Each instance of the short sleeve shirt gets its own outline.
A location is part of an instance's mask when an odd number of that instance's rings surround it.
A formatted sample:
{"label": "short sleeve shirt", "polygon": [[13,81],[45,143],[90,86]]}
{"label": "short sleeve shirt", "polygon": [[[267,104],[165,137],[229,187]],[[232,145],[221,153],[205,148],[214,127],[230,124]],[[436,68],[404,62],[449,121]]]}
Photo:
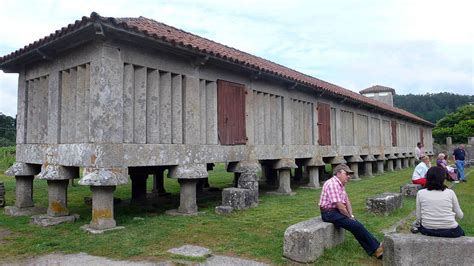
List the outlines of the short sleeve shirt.
{"label": "short sleeve shirt", "polygon": [[453,156],[454,154],[456,160],[463,160],[461,161],[465,160],[465,150],[457,148],[456,148],[453,153]]}
{"label": "short sleeve shirt", "polygon": [[326,181],[323,186],[320,198],[319,205],[322,208],[336,208],[336,203],[339,202],[346,204],[348,201],[348,196],[345,190],[344,186],[336,176],[333,177]]}

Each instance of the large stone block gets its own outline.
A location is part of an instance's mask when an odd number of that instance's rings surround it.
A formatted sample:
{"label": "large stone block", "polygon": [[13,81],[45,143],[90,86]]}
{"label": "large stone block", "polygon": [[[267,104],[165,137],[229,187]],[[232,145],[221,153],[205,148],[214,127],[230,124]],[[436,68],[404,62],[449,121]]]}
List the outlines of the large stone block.
{"label": "large stone block", "polygon": [[383,264],[386,265],[469,265],[474,265],[474,237],[445,238],[425,236],[420,234],[389,234],[384,237],[384,245]]}
{"label": "large stone block", "polygon": [[376,214],[380,214],[387,215],[397,209],[402,207],[403,201],[402,194],[398,193],[384,193],[367,199],[366,207],[368,211]]}
{"label": "large stone block", "polygon": [[402,186],[400,186],[400,192],[403,196],[410,197],[416,197],[418,191],[423,188],[421,185],[417,184],[413,184],[409,183]]}
{"label": "large stone block", "polygon": [[287,228],[284,235],[283,256],[297,262],[305,263],[309,263],[313,262],[322,255],[325,248],[330,248],[336,246],[344,241],[344,229],[335,227],[332,223],[327,223],[322,221],[321,217],[317,217],[312,219],[295,224]]}
{"label": "large stone block", "polygon": [[225,188],[222,192],[222,206],[230,206],[237,210],[241,210],[249,208],[255,206],[258,202],[258,193],[257,195],[252,191],[248,189],[236,188]]}

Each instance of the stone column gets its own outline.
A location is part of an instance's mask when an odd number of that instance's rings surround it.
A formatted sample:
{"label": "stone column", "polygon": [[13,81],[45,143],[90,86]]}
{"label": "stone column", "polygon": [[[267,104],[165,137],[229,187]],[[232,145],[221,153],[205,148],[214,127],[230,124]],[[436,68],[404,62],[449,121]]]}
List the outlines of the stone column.
{"label": "stone column", "polygon": [[116,229],[116,222],[114,218],[114,205],[113,203],[114,199],[113,194],[116,188],[115,186],[91,186],[90,188],[92,192],[92,220],[88,226],[90,229],[101,230]]}
{"label": "stone column", "polygon": [[146,187],[147,185],[147,181],[148,175],[144,173],[134,173],[130,175],[130,178],[132,182],[132,195],[131,202],[136,204],[143,203],[147,201],[147,195],[146,197],[147,191]]}
{"label": "stone column", "polygon": [[394,171],[394,160],[390,159],[387,161],[387,171],[392,172]]}
{"label": "stone column", "polygon": [[101,233],[105,231],[120,229],[125,228],[122,226],[116,226],[116,223],[114,219],[114,205],[113,203],[114,199],[113,194],[117,185],[128,184],[128,168],[99,168],[91,167],[84,169],[84,175],[79,182],[80,185],[89,185],[92,193],[92,219],[90,223],[83,226],[80,228],[91,233]]}
{"label": "stone column", "polygon": [[33,183],[34,177],[35,176],[32,175],[28,176],[15,176],[16,182],[16,195],[15,206],[18,208],[23,208],[34,207],[33,198]]}
{"label": "stone column", "polygon": [[384,162],[382,159],[381,161],[377,161],[377,174],[383,174],[384,172]]}
{"label": "stone column", "polygon": [[359,173],[359,163],[355,162],[351,163],[349,163],[349,166],[353,172],[352,176],[351,174],[351,179],[355,180],[360,179],[359,175],[358,171]]}
{"label": "stone column", "polygon": [[5,173],[5,175],[10,176],[15,176],[16,182],[16,189],[15,193],[16,195],[15,206],[6,206],[4,210],[6,215],[13,216],[28,216],[36,214],[42,213],[46,210],[44,208],[36,207],[34,206],[33,197],[33,185],[34,175],[37,175],[40,171],[40,166],[36,165],[28,164],[26,163],[17,162],[9,168]]}
{"label": "stone column", "polygon": [[278,171],[279,187],[277,191],[277,193],[282,194],[291,194],[292,192],[290,184],[290,179],[291,169],[279,169]]}
{"label": "stone column", "polygon": [[198,208],[196,198],[196,185],[199,179],[178,179],[178,181],[180,185],[180,204],[178,209],[178,213],[183,214],[197,214]]}
{"label": "stone column", "polygon": [[307,185],[304,187],[309,188],[318,188],[320,187],[319,180],[319,167],[317,166],[306,166],[308,170],[309,174],[309,181]]}
{"label": "stone column", "polygon": [[153,175],[153,184],[152,193],[157,194],[165,194],[166,192],[164,185],[164,168],[159,168]]}
{"label": "stone column", "polygon": [[408,168],[409,166],[409,159],[410,158],[406,157],[404,158],[403,159],[403,168]]}
{"label": "stone column", "polygon": [[373,177],[372,168],[372,163],[371,161],[368,161],[364,162],[364,175],[369,177]]}
{"label": "stone column", "polygon": [[67,190],[69,182],[69,178],[64,180],[47,180],[48,188],[48,202],[49,202],[48,206],[47,215],[55,217],[62,216],[69,216],[69,211],[67,208]]}
{"label": "stone column", "polygon": [[295,194],[291,189],[291,183],[290,179],[291,173],[291,168],[297,168],[297,164],[296,166],[294,159],[281,159],[277,161],[276,161],[273,166],[272,168],[278,170],[278,176],[279,188],[276,190],[278,191],[268,192],[269,194],[282,195],[295,195]]}
{"label": "stone column", "polygon": [[173,178],[177,178],[180,185],[180,206],[176,209],[166,211],[166,214],[171,215],[198,215],[198,209],[196,197],[196,186],[199,180],[207,178],[208,176],[207,168],[205,164],[188,164],[186,165],[180,165],[169,168],[169,177]]}
{"label": "stone column", "polygon": [[415,167],[416,165],[415,166],[416,162],[416,159],[413,157],[411,157],[410,160],[410,167]]}
{"label": "stone column", "polygon": [[402,168],[402,158],[398,157],[400,158],[398,158],[395,160],[396,162],[395,170],[401,170]]}

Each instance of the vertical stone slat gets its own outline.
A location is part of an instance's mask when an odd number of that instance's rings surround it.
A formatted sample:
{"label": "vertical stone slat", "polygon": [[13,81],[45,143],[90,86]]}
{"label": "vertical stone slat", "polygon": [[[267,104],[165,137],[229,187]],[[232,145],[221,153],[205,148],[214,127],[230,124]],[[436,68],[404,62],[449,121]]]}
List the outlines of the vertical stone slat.
{"label": "vertical stone slat", "polygon": [[26,114],[27,112],[26,119],[27,117],[26,130],[25,134],[26,136],[26,143],[33,143],[33,133],[32,128],[34,128],[34,123],[33,125],[34,119],[34,99],[35,95],[34,86],[34,80],[28,80],[26,84],[27,84],[26,88],[28,97],[27,96],[26,107]]}
{"label": "vertical stone slat", "polygon": [[61,108],[60,106],[61,112],[60,135],[60,143],[69,143],[68,136],[68,127],[67,120],[69,119],[68,115],[70,112],[70,94],[71,92],[69,86],[70,82],[69,81],[70,77],[69,72],[68,70],[65,70],[61,71]]}
{"label": "vertical stone slat", "polygon": [[172,103],[171,94],[171,73],[167,72],[159,72],[160,76],[160,82],[159,86],[160,90],[160,143],[169,144],[171,143],[172,136],[171,135],[171,101]]}
{"label": "vertical stone slat", "polygon": [[255,144],[264,144],[264,140],[265,136],[264,131],[265,124],[263,123],[265,122],[264,113],[265,108],[264,107],[264,94],[260,92],[260,93],[257,94],[257,104],[258,108],[257,125],[256,129],[257,129],[256,135],[258,136],[258,142]]}
{"label": "vertical stone slat", "polygon": [[84,142],[89,142],[90,130],[90,107],[91,109],[90,102],[90,98],[91,100],[90,93],[90,82],[91,70],[90,65],[89,63],[85,65],[84,82],[84,98],[85,100],[83,118],[86,122],[85,121],[86,125],[84,127]]}
{"label": "vertical stone slat", "polygon": [[218,144],[217,129],[217,119],[218,121],[217,114],[217,86],[216,82],[207,82],[206,87],[206,113],[207,123],[206,140],[207,144]]}
{"label": "vertical stone slat", "polygon": [[40,78],[40,82],[39,113],[39,119],[38,117],[39,123],[38,128],[39,136],[39,140],[38,138],[39,143],[46,143],[48,130],[48,80],[48,76],[45,76]]}
{"label": "vertical stone slat", "polygon": [[85,131],[88,127],[88,119],[86,119],[86,107],[85,89],[86,91],[85,84],[85,65],[77,66],[77,83],[76,88],[77,86],[76,97],[76,118],[77,130],[75,142],[80,143],[86,142],[86,133]]}
{"label": "vertical stone slat", "polygon": [[124,64],[123,87],[124,90],[123,95],[123,143],[133,143],[133,131],[134,127],[133,116],[134,91],[134,69],[133,65],[129,64]]}
{"label": "vertical stone slat", "polygon": [[282,118],[283,122],[283,132],[284,130],[283,137],[283,144],[287,145],[292,144],[292,139],[293,141],[292,134],[292,130],[293,130],[291,125],[292,123],[290,122],[292,118],[292,101],[289,97],[285,97],[283,100]]}
{"label": "vertical stone slat", "polygon": [[133,135],[133,142],[138,144],[142,144],[146,143],[146,92],[147,84],[146,86],[147,76],[147,69],[144,67],[136,67],[134,73],[134,84],[133,119],[134,130]]}
{"label": "vertical stone slat", "polygon": [[146,142],[152,144],[159,143],[160,139],[160,134],[159,111],[160,105],[159,98],[160,100],[159,91],[159,75],[158,70],[152,69],[148,69],[147,74],[147,81],[146,85],[147,89],[146,95],[147,95],[146,109],[147,117],[146,121],[147,137]]}
{"label": "vertical stone slat", "polygon": [[206,109],[206,81],[202,79],[199,82],[199,94],[200,114],[200,143],[205,145],[207,140],[206,136],[207,132],[206,127],[207,114]]}
{"label": "vertical stone slat", "polygon": [[[59,144],[59,133],[61,110],[61,86],[60,79],[61,72],[53,69],[50,74],[48,78],[47,88],[48,92],[48,101],[47,116],[48,126],[47,139],[46,143],[51,144]],[[17,117],[17,124],[19,120]]]}
{"label": "vertical stone slat", "polygon": [[68,130],[67,129],[68,134],[67,139],[68,137],[68,143],[75,143],[76,129],[76,104],[77,82],[77,69],[72,67],[69,71],[70,75],[69,82],[69,103],[70,107],[69,108],[69,112],[67,116],[68,118],[67,124]]}
{"label": "vertical stone slat", "polygon": [[270,110],[269,113],[270,117],[269,140],[270,140],[269,144],[276,144],[276,134],[277,136],[276,127],[276,107],[277,109],[276,103],[276,99],[275,95],[269,95]]}
{"label": "vertical stone slat", "polygon": [[17,112],[17,127],[16,144],[22,144],[26,143],[26,139],[28,111],[27,106],[28,108],[28,86],[29,82],[25,80],[25,75],[23,70],[19,75],[18,80],[18,89]]}
{"label": "vertical stone slat", "polygon": [[[182,91],[183,91],[182,76],[180,75],[173,75],[172,78],[172,143],[179,144],[183,143],[183,122]],[[217,142],[217,131],[216,133],[216,144]]]}
{"label": "vertical stone slat", "polygon": [[276,129],[277,133],[276,140],[279,145],[283,144],[283,130],[282,111],[282,97],[276,97]]}
{"label": "vertical stone slat", "polygon": [[200,98],[199,97],[199,79],[194,77],[185,76],[184,80],[183,93],[183,135],[185,144],[199,144],[200,138],[199,103],[196,99]]}
{"label": "vertical stone slat", "polygon": [[264,134],[264,144],[271,144],[271,113],[270,104],[271,106],[270,98],[270,94],[265,93],[263,94],[263,98],[264,104],[263,102],[264,108],[264,130],[263,128]]}

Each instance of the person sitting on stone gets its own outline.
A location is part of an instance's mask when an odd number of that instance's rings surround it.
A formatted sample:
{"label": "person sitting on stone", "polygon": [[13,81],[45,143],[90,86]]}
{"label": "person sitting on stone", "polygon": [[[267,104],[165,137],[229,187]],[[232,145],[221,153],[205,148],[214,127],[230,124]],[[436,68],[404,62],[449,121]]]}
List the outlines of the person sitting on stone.
{"label": "person sitting on stone", "polygon": [[421,157],[421,161],[415,168],[412,177],[412,183],[415,184],[419,184],[423,186],[423,188],[426,184],[426,179],[425,177],[428,170],[431,166],[431,164],[429,160],[429,157],[425,155]]}
{"label": "person sitting on stone", "polygon": [[322,220],[325,222],[332,223],[336,226],[341,227],[351,232],[370,257],[373,255],[378,258],[382,258],[383,252],[383,247],[371,233],[367,231],[363,224],[356,220],[352,211],[352,207],[345,189],[345,185],[349,181],[349,177],[353,172],[346,164],[339,164],[334,168],[333,173],[335,175],[324,183],[321,194],[319,204]]}
{"label": "person sitting on stone", "polygon": [[443,237],[458,237],[466,235],[463,230],[456,221],[456,219],[463,219],[463,213],[458,202],[455,192],[444,185],[445,175],[445,170],[440,167],[431,167],[427,173],[427,180],[426,189],[419,190],[417,193],[416,202],[416,215],[417,221],[420,221],[419,233],[420,232],[425,235]]}
{"label": "person sitting on stone", "polygon": [[453,167],[450,167],[445,159],[445,154],[441,153],[438,156],[437,160],[436,162],[438,167],[442,167],[446,171],[448,179],[454,181],[455,183],[459,183],[458,179]]}

